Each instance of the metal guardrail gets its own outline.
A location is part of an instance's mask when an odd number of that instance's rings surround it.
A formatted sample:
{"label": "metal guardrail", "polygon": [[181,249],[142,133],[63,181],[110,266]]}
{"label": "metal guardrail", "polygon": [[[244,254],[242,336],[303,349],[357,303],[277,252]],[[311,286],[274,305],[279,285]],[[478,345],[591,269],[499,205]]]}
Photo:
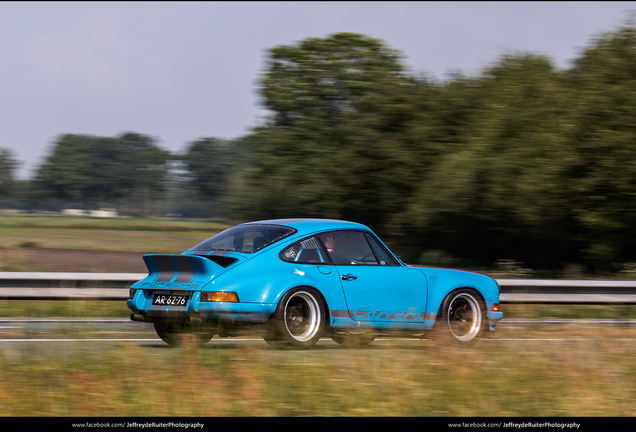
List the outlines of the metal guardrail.
{"label": "metal guardrail", "polygon": [[24,272],[0,272],[0,299],[47,300],[124,300],[128,298],[130,286],[135,282],[146,277],[147,273],[64,273],[50,272],[46,273]]}
{"label": "metal guardrail", "polygon": [[636,304],[636,281],[588,280],[556,280],[534,279],[497,279],[500,289],[500,303],[505,304],[586,304],[590,305],[597,304]]}
{"label": "metal guardrail", "polygon": [[[83,299],[102,300],[124,300],[128,298],[130,285],[146,277],[146,273],[64,273],[0,272],[0,299],[51,300],[79,300]],[[636,304],[636,281],[584,280],[505,279],[496,279],[501,290],[501,304]]]}

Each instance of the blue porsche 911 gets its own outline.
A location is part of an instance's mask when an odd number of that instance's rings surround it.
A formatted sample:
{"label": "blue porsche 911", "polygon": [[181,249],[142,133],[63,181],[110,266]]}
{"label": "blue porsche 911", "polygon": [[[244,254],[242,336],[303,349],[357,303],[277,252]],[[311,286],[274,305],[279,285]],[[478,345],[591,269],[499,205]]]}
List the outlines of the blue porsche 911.
{"label": "blue porsche 911", "polygon": [[401,262],[367,226],[352,222],[317,219],[280,219],[241,224],[228,229],[179,254],[153,254],[143,256],[150,275],[132,286],[127,306],[132,310],[131,320],[153,323],[159,338],[173,346],[188,337],[206,344],[215,335],[221,337],[236,336],[255,329],[267,342],[305,348],[313,346],[323,336],[345,346],[365,345],[377,338],[397,335],[460,344],[471,344],[487,334],[491,335],[502,316],[499,305],[499,287],[494,279],[480,274],[453,270],[410,266]]}

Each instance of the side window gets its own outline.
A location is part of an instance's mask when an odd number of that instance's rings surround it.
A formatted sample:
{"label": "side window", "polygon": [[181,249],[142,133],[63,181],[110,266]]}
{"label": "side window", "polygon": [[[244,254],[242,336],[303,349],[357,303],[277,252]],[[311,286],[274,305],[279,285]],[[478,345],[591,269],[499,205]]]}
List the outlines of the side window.
{"label": "side window", "polygon": [[249,232],[245,234],[243,240],[242,252],[246,252],[250,253],[255,251],[263,247],[266,243],[266,239],[262,236],[260,232]]}
{"label": "side window", "polygon": [[280,256],[284,261],[301,263],[306,264],[312,264],[327,263],[328,261],[315,236],[301,241],[289,247],[282,252]]}
{"label": "side window", "polygon": [[377,265],[378,263],[374,254],[367,241],[363,232],[355,231],[335,231],[321,234],[320,237],[328,252],[330,257],[334,264],[345,265]]}
{"label": "side window", "polygon": [[397,266],[398,264],[397,262],[391,255],[380,243],[375,237],[370,234],[365,234],[378,259],[380,265],[393,266]]}

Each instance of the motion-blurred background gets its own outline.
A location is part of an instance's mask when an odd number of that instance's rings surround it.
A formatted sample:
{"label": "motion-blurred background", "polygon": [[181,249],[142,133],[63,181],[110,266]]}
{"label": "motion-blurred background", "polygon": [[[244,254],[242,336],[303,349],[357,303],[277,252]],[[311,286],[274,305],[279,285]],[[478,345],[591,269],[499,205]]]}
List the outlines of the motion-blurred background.
{"label": "motion-blurred background", "polygon": [[[179,253],[234,223],[277,217],[324,217],[350,219],[370,225],[407,263],[474,269],[499,278],[636,278],[636,19],[636,2],[0,2],[0,271],[13,291],[12,272],[146,272],[142,253]],[[482,426],[496,417],[634,417],[636,390],[634,304],[503,304],[504,317],[494,339],[485,339],[471,349],[443,350],[430,341],[379,338],[366,348],[345,348],[325,339],[312,351],[272,349],[260,338],[216,338],[207,345],[171,349],[156,337],[151,325],[131,321],[124,301],[0,299],[0,417],[57,417],[82,418],[131,417],[181,417],[252,416],[426,416],[427,426],[438,417],[482,417],[471,425]],[[549,424],[582,424],[579,418]]]}
{"label": "motion-blurred background", "polygon": [[[0,205],[3,217],[44,212],[70,216],[199,218],[231,223],[278,217],[323,217],[349,219],[370,225],[411,263],[453,266],[494,266],[500,259],[547,271],[578,264],[586,272],[609,274],[632,268],[636,257],[636,30],[632,2],[500,3],[496,2],[214,3],[5,3],[0,6],[0,43],[4,51],[0,143]],[[261,45],[245,45],[248,39]]]}

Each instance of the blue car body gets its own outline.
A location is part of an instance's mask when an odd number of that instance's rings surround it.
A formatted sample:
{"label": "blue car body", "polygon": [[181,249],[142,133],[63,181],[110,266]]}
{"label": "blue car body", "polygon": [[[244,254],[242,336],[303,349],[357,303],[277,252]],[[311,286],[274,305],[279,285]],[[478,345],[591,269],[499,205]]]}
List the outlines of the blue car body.
{"label": "blue car body", "polygon": [[[503,313],[499,309],[499,288],[495,280],[485,275],[455,270],[410,266],[402,263],[368,227],[354,222],[318,219],[277,219],[238,225],[180,254],[143,256],[149,273],[146,278],[134,284],[127,305],[132,311],[131,319],[154,323],[160,336],[169,343],[173,340],[160,333],[183,333],[190,323],[204,324],[209,337],[234,333],[226,330],[240,328],[248,324],[266,325],[276,319],[301,322],[304,318],[289,306],[289,313],[283,311],[276,315],[284,298],[301,289],[311,297],[319,320],[320,332],[310,343],[303,339],[299,345],[312,345],[322,336],[368,333],[368,340],[396,331],[421,337],[433,329],[440,320],[465,322],[479,316],[479,329],[464,337],[450,338],[473,343],[485,332],[493,332]],[[461,293],[467,302],[444,306],[451,293]],[[339,255],[326,245],[334,243],[334,236],[344,253]],[[302,311],[311,310],[311,306],[302,304]]]}

